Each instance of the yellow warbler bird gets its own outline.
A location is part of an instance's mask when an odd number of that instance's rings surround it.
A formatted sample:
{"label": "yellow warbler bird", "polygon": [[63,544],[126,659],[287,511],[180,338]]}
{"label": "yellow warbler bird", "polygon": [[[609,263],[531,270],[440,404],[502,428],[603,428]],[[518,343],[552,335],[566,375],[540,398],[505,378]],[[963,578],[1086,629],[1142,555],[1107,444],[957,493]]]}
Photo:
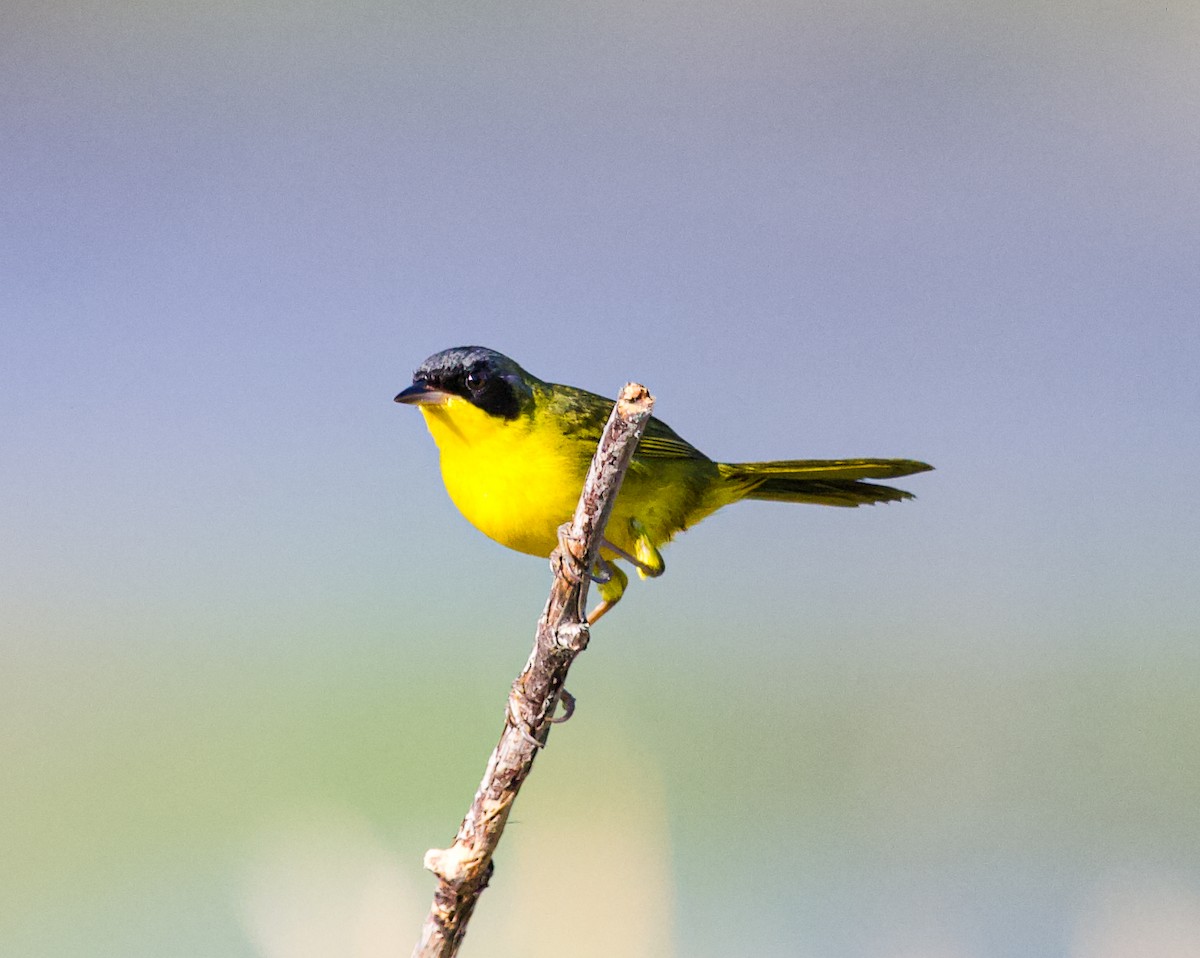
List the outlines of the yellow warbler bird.
{"label": "yellow warbler bird", "polygon": [[[443,481],[454,504],[475,527],[494,540],[517,551],[547,558],[558,544],[558,528],[572,516],[600,436],[614,401],[574,387],[541,381],[499,352],[475,345],[446,349],[426,359],[394,401],[418,406],[439,449]],[[924,462],[902,459],[796,460],[749,463],[714,462],[657,419],[651,417],[626,474],[605,532],[596,577],[603,600],[588,618],[593,622],[620,600],[628,579],[615,560],[629,560],[643,577],[660,575],[666,566],[658,547],[720,508],[743,499],[801,502],[847,507],[913,498],[909,492],[861,480],[895,478],[932,469]]]}

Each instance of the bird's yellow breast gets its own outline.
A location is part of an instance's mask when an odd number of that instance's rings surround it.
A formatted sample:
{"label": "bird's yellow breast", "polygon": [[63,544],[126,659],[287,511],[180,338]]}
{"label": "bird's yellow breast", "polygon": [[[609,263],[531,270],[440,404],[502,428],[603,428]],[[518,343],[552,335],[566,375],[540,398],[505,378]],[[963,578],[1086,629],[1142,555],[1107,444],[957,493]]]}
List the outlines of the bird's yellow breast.
{"label": "bird's yellow breast", "polygon": [[487,536],[514,550],[547,557],[557,544],[557,528],[571,517],[583,484],[590,454],[582,459],[576,445],[552,422],[536,414],[507,420],[491,416],[459,397],[450,397],[444,404],[420,406],[427,425],[439,449],[443,481],[454,504],[467,519]]}

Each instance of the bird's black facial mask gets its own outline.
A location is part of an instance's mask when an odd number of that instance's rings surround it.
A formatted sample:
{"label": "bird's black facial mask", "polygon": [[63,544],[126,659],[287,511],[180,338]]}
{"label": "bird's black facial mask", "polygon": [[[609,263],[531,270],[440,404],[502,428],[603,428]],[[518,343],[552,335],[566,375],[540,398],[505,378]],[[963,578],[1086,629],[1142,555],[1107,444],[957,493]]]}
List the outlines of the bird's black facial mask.
{"label": "bird's black facial mask", "polygon": [[536,381],[510,359],[490,349],[472,346],[452,348],[429,357],[414,373],[413,384],[395,397],[397,402],[420,405],[444,402],[446,397],[452,395],[466,400],[488,414],[507,420],[515,419],[533,403],[532,383]]}

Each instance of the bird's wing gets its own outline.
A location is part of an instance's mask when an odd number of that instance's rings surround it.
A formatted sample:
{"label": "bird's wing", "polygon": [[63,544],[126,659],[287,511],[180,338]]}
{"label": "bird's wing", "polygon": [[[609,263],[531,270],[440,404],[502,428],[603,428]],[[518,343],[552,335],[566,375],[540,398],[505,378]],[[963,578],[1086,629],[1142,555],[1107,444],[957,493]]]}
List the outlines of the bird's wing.
{"label": "bird's wing", "polygon": [[[573,387],[553,383],[550,387],[556,421],[571,435],[593,445],[597,442],[613,407],[613,400]],[[683,459],[708,461],[708,457],[685,440],[661,420],[651,417],[635,452],[635,459]]]}
{"label": "bird's wing", "polygon": [[647,458],[707,460],[709,458],[681,437],[662,421],[652,417],[636,449],[635,457]]}

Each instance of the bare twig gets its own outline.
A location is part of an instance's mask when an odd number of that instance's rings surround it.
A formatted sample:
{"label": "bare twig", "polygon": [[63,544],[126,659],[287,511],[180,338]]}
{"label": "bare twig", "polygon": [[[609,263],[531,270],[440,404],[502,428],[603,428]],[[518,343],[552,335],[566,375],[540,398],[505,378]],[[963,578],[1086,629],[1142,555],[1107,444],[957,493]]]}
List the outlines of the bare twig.
{"label": "bare twig", "polygon": [[588,645],[589,633],[585,610],[591,570],[598,556],[601,538],[622,480],[652,410],[653,399],[645,387],[632,383],[625,385],[601,437],[572,522],[560,531],[560,546],[550,558],[555,577],[545,609],[538,622],[533,650],[526,666],[511,688],[502,735],[488,762],[482,781],[450,849],[427,851],[423,864],[438,877],[433,902],[412,958],[451,958],[457,953],[476,902],[492,875],[494,854],[518,790],[529,773],[538,750],[546,744],[555,708],[565,696],[563,686],[572,661]]}

